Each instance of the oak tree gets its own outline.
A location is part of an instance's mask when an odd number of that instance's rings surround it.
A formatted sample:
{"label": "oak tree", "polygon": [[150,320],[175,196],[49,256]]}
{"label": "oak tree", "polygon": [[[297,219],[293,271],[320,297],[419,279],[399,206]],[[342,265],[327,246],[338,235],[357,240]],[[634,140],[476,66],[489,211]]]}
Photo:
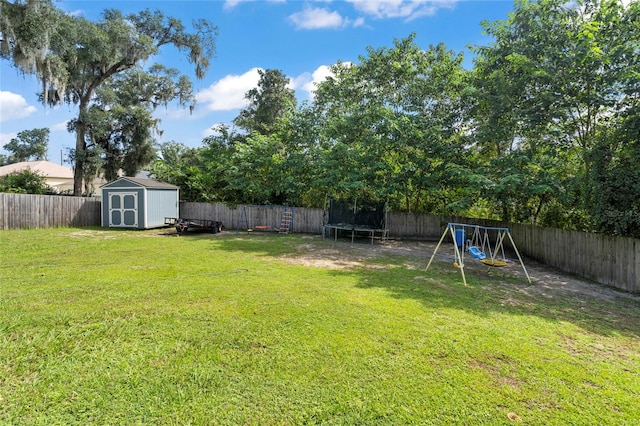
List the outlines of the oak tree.
{"label": "oak tree", "polygon": [[75,156],[74,195],[81,195],[84,175],[84,165],[87,158],[87,115],[97,89],[116,75],[142,65],[165,46],[171,46],[186,54],[189,61],[195,67],[195,77],[202,78],[205,74],[215,50],[215,37],[218,29],[209,21],[202,18],[193,22],[193,31],[189,32],[181,20],[165,16],[162,12],[146,10],[136,13],[125,15],[114,9],[105,10],[99,22],[92,22],[82,17],[68,15],[57,9],[48,0],[28,0],[12,3],[7,0],[1,0],[3,18],[0,24],[2,57],[11,59],[23,72],[35,74],[43,85],[42,101],[49,103],[65,102],[78,105],[78,113],[74,128],[76,133]]}

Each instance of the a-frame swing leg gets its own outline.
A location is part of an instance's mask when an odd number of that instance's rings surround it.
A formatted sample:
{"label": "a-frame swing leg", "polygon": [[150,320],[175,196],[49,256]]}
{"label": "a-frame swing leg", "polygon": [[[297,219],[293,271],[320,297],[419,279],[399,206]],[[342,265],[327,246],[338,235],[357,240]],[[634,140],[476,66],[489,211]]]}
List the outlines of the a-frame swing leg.
{"label": "a-frame swing leg", "polygon": [[491,262],[494,263],[495,259],[500,251],[502,251],[503,255],[503,260],[504,258],[504,254],[503,243],[505,231],[498,231],[497,239],[496,244],[494,251],[491,256]]}
{"label": "a-frame swing leg", "polygon": [[428,270],[433,260],[443,241],[446,236],[446,235],[449,228],[448,226],[443,233],[431,257],[425,269],[425,273]]}
{"label": "a-frame swing leg", "polygon": [[509,239],[514,249],[522,267],[525,274],[529,283],[531,284],[531,280],[520,254],[512,238],[510,233],[507,233],[509,237]]}
{"label": "a-frame swing leg", "polygon": [[466,277],[464,271],[464,261],[461,254],[457,244],[456,241],[454,230],[452,227],[450,227],[452,239],[453,239],[455,253],[456,257],[463,280],[464,285],[467,286],[466,281]]}
{"label": "a-frame swing leg", "polygon": [[464,285],[466,286],[466,279],[464,271],[464,266],[462,258],[456,243],[454,231],[452,227],[448,226],[443,233],[428,263],[427,267],[425,268],[425,272],[428,270],[436,254],[448,232],[450,230],[452,238],[454,243],[455,255],[456,262],[458,263],[462,276]]}

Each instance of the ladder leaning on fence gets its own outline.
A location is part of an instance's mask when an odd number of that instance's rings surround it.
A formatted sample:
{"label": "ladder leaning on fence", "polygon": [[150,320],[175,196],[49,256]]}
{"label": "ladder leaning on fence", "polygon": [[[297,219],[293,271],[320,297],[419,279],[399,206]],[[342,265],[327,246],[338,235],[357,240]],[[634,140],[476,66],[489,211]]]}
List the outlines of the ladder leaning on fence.
{"label": "ladder leaning on fence", "polygon": [[288,234],[292,230],[293,224],[293,207],[284,207],[280,226],[279,231],[278,229],[279,234]]}

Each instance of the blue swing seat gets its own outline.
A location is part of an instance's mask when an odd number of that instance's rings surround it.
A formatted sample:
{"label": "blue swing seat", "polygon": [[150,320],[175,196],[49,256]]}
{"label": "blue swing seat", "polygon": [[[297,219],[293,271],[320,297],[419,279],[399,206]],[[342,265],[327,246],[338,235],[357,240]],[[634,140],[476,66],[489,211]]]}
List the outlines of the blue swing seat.
{"label": "blue swing seat", "polygon": [[485,253],[481,251],[481,250],[474,246],[472,246],[468,248],[468,252],[470,253],[473,258],[480,260],[484,260],[486,257]]}

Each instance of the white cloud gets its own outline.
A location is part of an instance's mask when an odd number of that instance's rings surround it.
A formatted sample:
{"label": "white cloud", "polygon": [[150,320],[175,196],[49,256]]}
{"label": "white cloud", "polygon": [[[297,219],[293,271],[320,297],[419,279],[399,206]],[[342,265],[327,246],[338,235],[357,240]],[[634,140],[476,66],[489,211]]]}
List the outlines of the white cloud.
{"label": "white cloud", "polygon": [[291,84],[290,83],[290,88],[294,89],[295,91],[299,91],[308,92],[310,99],[312,92],[315,88],[313,85],[313,78],[312,73],[306,72],[290,80]]}
{"label": "white cloud", "polygon": [[27,104],[27,102],[21,95],[6,91],[0,91],[0,122],[26,118],[38,110],[35,107]]}
{"label": "white cloud", "polygon": [[222,123],[218,123],[208,128],[201,133],[201,136],[204,138],[209,137],[207,136],[221,135],[221,134],[220,130],[221,126],[228,126],[228,124]]}
{"label": "white cloud", "polygon": [[50,130],[51,132],[62,131],[67,131],[67,126],[69,122],[69,120],[62,122],[50,126]]}
{"label": "white cloud", "polygon": [[[202,113],[196,113],[197,117],[202,117],[204,111],[232,111],[246,107],[247,101],[244,97],[246,92],[257,87],[259,82],[258,68],[254,68],[240,75],[228,75],[215,82],[207,88],[202,90],[196,95],[198,104],[196,110]],[[304,97],[311,99],[316,88],[315,84],[324,80],[327,76],[331,75],[330,66],[326,65],[321,65],[312,72],[306,72],[296,77],[290,77],[287,87],[294,90]],[[171,118],[177,118],[184,119],[188,118],[183,110],[172,112]],[[203,137],[215,133],[209,128],[202,132]]]}
{"label": "white cloud", "polygon": [[200,133],[202,138],[206,138],[213,135],[217,134],[217,133],[214,128],[209,128]]}
{"label": "white cloud", "polygon": [[0,133],[0,148],[5,145],[9,143],[11,140],[12,139],[17,137],[17,133]]}
{"label": "white cloud", "polygon": [[[225,0],[223,7],[223,9],[227,10],[232,9],[239,5],[241,3],[245,3],[251,1],[257,1],[255,0]],[[284,3],[287,1],[285,0],[266,0],[270,3]]]}
{"label": "white cloud", "polygon": [[311,30],[315,29],[334,28],[357,27],[363,26],[365,22],[364,18],[360,17],[354,20],[342,16],[336,11],[332,11],[325,8],[316,8],[307,6],[302,10],[292,14],[288,18],[294,25],[298,29],[304,29]]}
{"label": "white cloud", "polygon": [[433,15],[440,9],[454,7],[458,0],[362,0],[346,0],[359,12],[377,19],[392,18],[402,18],[409,20],[424,16],[429,16]]}
{"label": "white cloud", "polygon": [[292,87],[296,90],[308,93],[308,98],[311,99],[314,97],[314,93],[316,89],[317,84],[325,80],[328,76],[332,75],[330,68],[330,66],[322,65],[311,73],[307,72],[300,75],[292,80]]}
{"label": "white cloud", "polygon": [[239,4],[243,2],[249,1],[253,1],[251,0],[225,0],[223,8],[226,10],[234,8]]}
{"label": "white cloud", "polygon": [[361,17],[358,17],[358,18],[354,20],[351,26],[355,28],[360,27],[365,25],[365,19]]}
{"label": "white cloud", "polygon": [[[202,90],[196,95],[198,104],[195,111],[201,111],[201,114],[196,114],[198,119],[207,114],[202,111],[232,111],[246,107],[247,101],[244,97],[247,91],[257,87],[259,82],[258,68],[253,68],[241,75],[228,75],[217,81],[207,88]],[[323,81],[332,74],[330,65],[320,65],[314,71],[302,73],[296,77],[290,77],[287,87],[296,91],[299,98],[312,99],[318,83]],[[171,119],[184,119],[188,118],[184,110],[172,112]],[[202,132],[203,138],[216,133],[209,128]],[[213,126],[215,128],[224,123],[220,123]],[[344,62],[343,65],[350,65],[350,62]]]}
{"label": "white cloud", "polygon": [[[326,65],[321,65],[314,71],[312,75],[313,77],[313,82],[318,83],[324,81],[327,77],[332,76],[333,76],[333,72],[331,71],[331,67]],[[345,63],[343,64],[347,64],[349,63]]]}
{"label": "white cloud", "polygon": [[293,14],[289,16],[289,20],[299,29],[310,29],[333,28],[339,28],[345,26],[346,21],[337,11],[330,11],[324,8],[318,8],[306,7],[301,11]]}
{"label": "white cloud", "polygon": [[81,9],[78,9],[68,12],[67,13],[68,16],[77,17],[82,16],[84,15],[84,11]]}
{"label": "white cloud", "polygon": [[[329,65],[321,65],[311,73],[307,72],[300,75],[292,80],[292,88],[298,91],[306,92],[309,99],[313,99],[317,85],[333,74]],[[344,62],[343,65],[348,66],[352,64],[349,62]]]}
{"label": "white cloud", "polygon": [[196,96],[197,100],[200,105],[204,105],[207,110],[212,111],[223,111],[232,110],[245,107],[248,102],[244,98],[245,93],[251,89],[257,87],[259,80],[258,68],[254,68],[241,75],[228,75],[217,81],[207,88],[200,91]]}

